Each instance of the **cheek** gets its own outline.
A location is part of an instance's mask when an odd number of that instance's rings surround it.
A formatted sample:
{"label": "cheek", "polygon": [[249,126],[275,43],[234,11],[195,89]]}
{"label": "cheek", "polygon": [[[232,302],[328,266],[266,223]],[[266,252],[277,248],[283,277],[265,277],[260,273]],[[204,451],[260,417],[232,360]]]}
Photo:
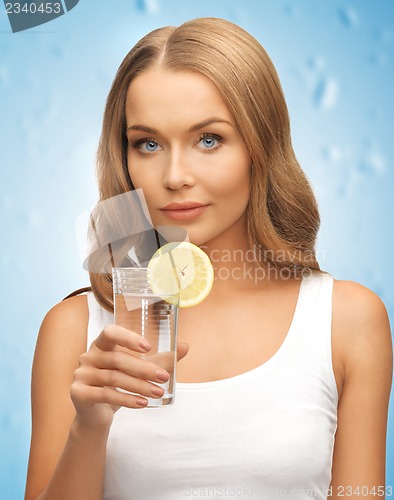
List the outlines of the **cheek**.
{"label": "cheek", "polygon": [[134,170],[131,165],[131,163],[129,157],[127,159],[128,168],[127,168],[129,176],[134,187],[137,188],[139,183],[138,180],[138,176],[136,176]]}
{"label": "cheek", "polygon": [[215,188],[219,194],[226,198],[237,199],[243,198],[249,196],[250,186],[251,171],[249,163],[245,164],[245,160],[243,159],[236,163],[233,160],[232,164],[227,164],[226,168],[223,169],[223,174],[215,179]]}
{"label": "cheek", "polygon": [[149,188],[149,187],[154,181],[148,173],[147,169],[143,169],[129,166],[128,170],[130,178],[133,184],[136,189],[141,188],[145,190]]}
{"label": "cheek", "polygon": [[145,178],[147,173],[147,169],[143,169],[139,163],[138,159],[134,150],[130,149],[127,156],[128,172],[133,185],[136,189],[143,187],[144,184],[146,184]]}

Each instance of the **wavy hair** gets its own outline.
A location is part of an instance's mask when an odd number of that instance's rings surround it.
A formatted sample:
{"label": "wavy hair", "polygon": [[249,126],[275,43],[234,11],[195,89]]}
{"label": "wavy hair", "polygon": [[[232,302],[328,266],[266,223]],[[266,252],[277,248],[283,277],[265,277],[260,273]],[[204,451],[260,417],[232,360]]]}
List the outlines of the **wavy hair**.
{"label": "wavy hair", "polygon": [[[102,130],[97,153],[97,165],[100,201],[134,189],[128,172],[125,104],[128,87],[136,77],[154,66],[173,71],[192,71],[204,75],[214,83],[232,115],[252,159],[250,197],[247,209],[247,228],[250,242],[266,260],[278,268],[287,268],[293,273],[301,269],[319,269],[315,251],[315,244],[320,221],[316,200],[310,185],[295,156],[291,141],[289,116],[285,99],[275,67],[264,49],[257,40],[240,27],[226,20],[215,18],[199,18],[185,23],[177,27],[166,27],[154,30],[145,36],[131,49],[122,62],[116,74],[106,102]],[[111,275],[90,272],[90,277],[92,289],[99,303],[107,310],[113,311],[112,280]]]}

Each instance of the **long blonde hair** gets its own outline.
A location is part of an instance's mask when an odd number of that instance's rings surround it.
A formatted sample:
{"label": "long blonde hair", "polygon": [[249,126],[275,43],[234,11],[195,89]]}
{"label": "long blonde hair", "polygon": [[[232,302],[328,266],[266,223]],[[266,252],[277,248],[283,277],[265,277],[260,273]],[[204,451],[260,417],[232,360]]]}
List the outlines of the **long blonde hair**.
{"label": "long blonde hair", "polygon": [[[206,76],[216,85],[234,119],[252,160],[250,200],[247,209],[247,221],[250,243],[272,264],[278,268],[287,268],[293,273],[301,269],[319,269],[315,253],[315,244],[320,222],[317,205],[312,189],[295,156],[291,141],[289,115],[280,82],[272,62],[263,47],[248,33],[238,26],[226,20],[214,18],[201,18],[186,22],[178,27],[165,27],[152,31],[140,40],[125,57],[117,72],[106,102],[102,131],[97,153],[98,182],[101,201],[134,189],[128,173],[125,104],[128,87],[134,78],[155,65],[168,70],[194,71]],[[112,280],[110,275],[90,272],[90,278],[93,292],[101,305],[109,311],[113,311]]]}

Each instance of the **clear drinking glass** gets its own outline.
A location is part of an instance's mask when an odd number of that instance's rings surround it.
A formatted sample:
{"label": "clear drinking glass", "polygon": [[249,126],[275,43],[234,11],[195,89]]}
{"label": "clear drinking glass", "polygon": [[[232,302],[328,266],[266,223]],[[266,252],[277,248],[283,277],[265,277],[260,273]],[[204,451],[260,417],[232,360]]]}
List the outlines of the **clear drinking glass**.
{"label": "clear drinking glass", "polygon": [[154,383],[163,388],[165,392],[162,398],[148,398],[148,407],[162,407],[174,403],[176,375],[177,316],[177,306],[166,302],[163,297],[159,297],[153,293],[149,285],[146,268],[113,268],[114,311],[115,319],[115,324],[122,326],[139,334],[149,342],[152,348],[147,354],[132,353],[137,356],[152,362],[164,369],[170,374],[169,380],[163,384]]}

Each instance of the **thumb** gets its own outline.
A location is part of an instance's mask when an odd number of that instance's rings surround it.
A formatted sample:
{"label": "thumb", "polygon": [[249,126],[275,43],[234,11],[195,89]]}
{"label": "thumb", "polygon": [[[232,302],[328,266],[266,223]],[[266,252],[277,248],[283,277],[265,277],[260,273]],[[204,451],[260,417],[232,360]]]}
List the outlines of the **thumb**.
{"label": "thumb", "polygon": [[182,358],[186,356],[189,350],[189,346],[187,343],[183,342],[178,342],[177,345],[177,361],[181,360]]}

